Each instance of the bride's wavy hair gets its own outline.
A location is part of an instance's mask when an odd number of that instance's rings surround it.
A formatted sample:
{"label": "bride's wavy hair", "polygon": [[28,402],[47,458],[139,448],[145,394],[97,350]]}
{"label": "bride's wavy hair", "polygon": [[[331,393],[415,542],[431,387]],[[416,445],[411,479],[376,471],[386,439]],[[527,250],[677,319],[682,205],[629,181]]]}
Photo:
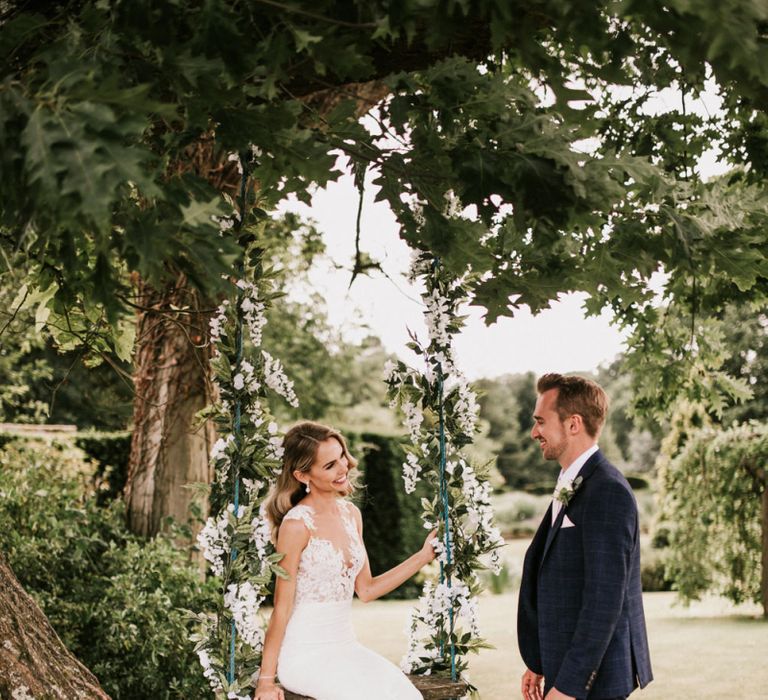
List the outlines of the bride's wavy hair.
{"label": "bride's wavy hair", "polygon": [[306,486],[293,475],[295,471],[308,473],[315,460],[320,443],[332,438],[338,441],[348,462],[349,470],[347,488],[345,495],[350,495],[355,489],[355,479],[351,470],[357,467],[358,461],[350,455],[344,436],[336,430],[328,426],[312,421],[303,421],[290,428],[284,437],[283,444],[284,451],[282,463],[282,470],[267,498],[265,504],[267,516],[272,524],[272,540],[276,541],[279,528],[286,513],[307,494]]}

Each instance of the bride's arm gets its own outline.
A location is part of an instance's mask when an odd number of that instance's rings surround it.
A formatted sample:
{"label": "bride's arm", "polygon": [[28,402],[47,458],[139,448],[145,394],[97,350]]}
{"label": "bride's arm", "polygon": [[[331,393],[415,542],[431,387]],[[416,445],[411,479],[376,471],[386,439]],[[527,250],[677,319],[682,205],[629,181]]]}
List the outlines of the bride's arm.
{"label": "bride's arm", "polygon": [[279,529],[276,550],[284,554],[280,564],[289,575],[288,579],[277,578],[274,596],[274,606],[266,632],[262,658],[261,670],[254,700],[265,698],[282,697],[275,685],[278,657],[287,624],[291,614],[296,586],[296,579],[301,553],[309,541],[309,533],[301,520],[284,520]]}
{"label": "bride's arm", "polygon": [[[355,581],[355,590],[360,600],[367,602],[374,600],[390,592],[402,584],[435,558],[435,554],[432,544],[435,534],[434,530],[427,536],[421,550],[391,569],[375,577],[372,576],[369,561],[366,553],[365,562]],[[359,509],[354,509],[357,528],[362,542],[362,519]]]}

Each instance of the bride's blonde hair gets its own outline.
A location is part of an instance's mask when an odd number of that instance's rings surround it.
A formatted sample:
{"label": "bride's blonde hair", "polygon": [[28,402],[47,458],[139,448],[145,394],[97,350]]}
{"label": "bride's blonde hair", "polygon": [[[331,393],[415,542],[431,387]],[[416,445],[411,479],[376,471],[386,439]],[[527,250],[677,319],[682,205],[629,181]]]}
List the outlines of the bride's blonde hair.
{"label": "bride's blonde hair", "polygon": [[[320,443],[332,438],[338,441],[348,462],[350,471],[357,466],[357,460],[350,455],[345,439],[339,432],[328,426],[311,421],[304,421],[295,425],[285,434],[283,442],[284,453],[282,470],[266,500],[265,506],[267,515],[272,524],[273,541],[276,541],[279,528],[286,513],[307,494],[306,486],[293,475],[295,471],[308,473],[315,460]],[[355,487],[351,472],[348,476],[346,495],[351,494]]]}

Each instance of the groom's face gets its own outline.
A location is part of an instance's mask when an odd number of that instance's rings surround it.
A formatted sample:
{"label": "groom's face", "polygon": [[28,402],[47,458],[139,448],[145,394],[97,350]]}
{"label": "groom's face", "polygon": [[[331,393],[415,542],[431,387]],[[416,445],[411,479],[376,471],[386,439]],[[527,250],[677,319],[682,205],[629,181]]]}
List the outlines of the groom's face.
{"label": "groom's face", "polygon": [[534,412],[534,425],[531,432],[531,437],[539,442],[544,458],[550,460],[559,460],[568,447],[568,434],[564,424],[561,420],[556,409],[558,389],[551,389],[539,395]]}

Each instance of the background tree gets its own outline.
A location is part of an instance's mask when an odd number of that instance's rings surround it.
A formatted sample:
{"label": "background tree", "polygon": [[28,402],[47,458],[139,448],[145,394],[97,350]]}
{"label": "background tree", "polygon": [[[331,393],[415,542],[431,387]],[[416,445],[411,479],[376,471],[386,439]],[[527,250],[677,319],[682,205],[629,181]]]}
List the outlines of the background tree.
{"label": "background tree", "polygon": [[[375,168],[381,198],[387,199],[412,246],[432,249],[456,274],[472,267],[474,300],[488,309],[488,322],[524,304],[538,311],[564,291],[582,290],[591,295],[590,311],[608,306],[637,331],[639,344],[656,333],[649,277],[660,268],[669,273],[664,296],[708,314],[726,298],[745,300],[762,296],[765,264],[760,181],[738,176],[707,183],[682,180],[696,153],[717,140],[728,141],[738,163],[748,158],[745,101],[761,108],[766,82],[760,54],[762,9],[731,4],[686,6],[563,4],[503,6],[490,0],[466,6],[416,1],[393,7],[328,1],[310,6],[260,3],[251,8],[224,1],[181,7],[174,3],[4,5],[2,20],[2,225],[6,250],[26,258],[35,286],[52,292],[49,303],[67,333],[94,344],[126,343],[129,335],[120,318],[134,305],[140,308],[137,350],[134,466],[128,494],[137,494],[139,475],[175,443],[185,455],[203,450],[207,440],[195,437],[185,448],[190,417],[203,398],[205,378],[190,372],[207,358],[186,337],[205,339],[205,310],[238,253],[237,242],[221,236],[211,218],[228,210],[220,195],[235,190],[239,175],[227,154],[256,144],[256,202],[267,209],[291,192],[306,199],[308,186],[333,179],[333,149],[346,153],[358,173]],[[687,112],[669,111],[663,129],[641,109],[653,90],[682,85],[694,96],[710,76],[727,98],[724,106],[742,119],[735,128],[725,119],[726,136],[714,136]],[[450,190],[475,211],[474,218],[444,216],[442,200]],[[357,123],[360,106],[388,96],[377,111],[378,127]],[[581,145],[588,136],[600,137],[596,153],[585,153]],[[712,382],[708,392],[734,392],[730,382]],[[135,506],[137,524],[158,522]],[[650,345],[649,362],[659,361],[663,348]],[[637,88],[628,101],[614,85]]]}
{"label": "background tree", "polygon": [[24,590],[13,575],[4,558],[0,554],[0,580],[2,584],[1,606],[3,613],[0,624],[0,635],[5,641],[0,654],[0,690],[4,696],[11,697],[30,693],[34,696],[51,693],[50,679],[56,678],[55,688],[61,693],[55,697],[82,696],[103,699],[110,697],[101,689],[95,676],[79,662],[63,644],[36,603]]}
{"label": "background tree", "polygon": [[526,489],[539,485],[545,488],[551,481],[554,488],[553,475],[543,466],[538,445],[529,437],[536,398],[536,376],[532,373],[508,375],[491,380],[484,379],[474,383],[479,395],[480,417],[489,423],[488,436],[498,444],[496,466],[504,479],[506,485],[514,489]]}
{"label": "background tree", "polygon": [[723,317],[723,326],[731,352],[724,362],[724,368],[732,376],[741,378],[749,387],[752,395],[749,400],[728,408],[723,414],[723,425],[751,420],[768,421],[768,387],[764,380],[768,373],[768,316],[765,308],[729,307]]}
{"label": "background tree", "polygon": [[[96,353],[126,358],[136,336],[134,448],[127,493],[131,521],[138,531],[152,533],[175,506],[164,492],[171,485],[208,477],[204,456],[211,430],[190,431],[193,416],[207,400],[206,314],[242,250],[237,240],[220,234],[215,218],[227,214],[240,176],[229,154],[256,149],[254,204],[268,210],[291,193],[307,200],[309,187],[338,176],[333,164],[338,150],[348,156],[358,177],[370,167],[409,244],[435,253],[456,277],[471,270],[470,290],[491,321],[524,305],[538,312],[565,291],[585,291],[590,313],[608,307],[634,332],[628,345],[642,369],[641,409],[662,411],[680,393],[722,406],[726,396],[745,394],[745,385],[711,369],[724,360],[708,337],[711,319],[728,303],[764,303],[768,268],[765,233],[768,203],[763,190],[766,88],[765,9],[760,3],[611,3],[577,2],[503,3],[491,0],[463,4],[440,0],[382,4],[366,0],[281,3],[74,2],[3,4],[0,14],[0,238],[7,261],[28,274],[58,344],[85,343]],[[644,105],[652,93],[669,86],[695,97],[708,79],[724,97],[724,117],[711,130],[685,108],[650,117]],[[692,176],[695,155],[721,142],[726,162],[749,166],[705,183]],[[665,331],[651,277],[663,270],[662,298],[679,316],[700,319],[686,336]],[[378,103],[372,127],[358,122],[361,106]],[[445,194],[458,196],[465,213],[444,214]],[[191,473],[172,472],[182,463]]]}
{"label": "background tree", "polygon": [[665,462],[662,471],[662,514],[670,526],[667,569],[681,597],[688,602],[708,591],[723,595],[737,603],[748,600],[760,603],[768,618],[768,480],[765,467],[768,448],[768,431],[765,425],[749,424],[732,427],[727,430],[705,429],[693,432],[678,456]]}

